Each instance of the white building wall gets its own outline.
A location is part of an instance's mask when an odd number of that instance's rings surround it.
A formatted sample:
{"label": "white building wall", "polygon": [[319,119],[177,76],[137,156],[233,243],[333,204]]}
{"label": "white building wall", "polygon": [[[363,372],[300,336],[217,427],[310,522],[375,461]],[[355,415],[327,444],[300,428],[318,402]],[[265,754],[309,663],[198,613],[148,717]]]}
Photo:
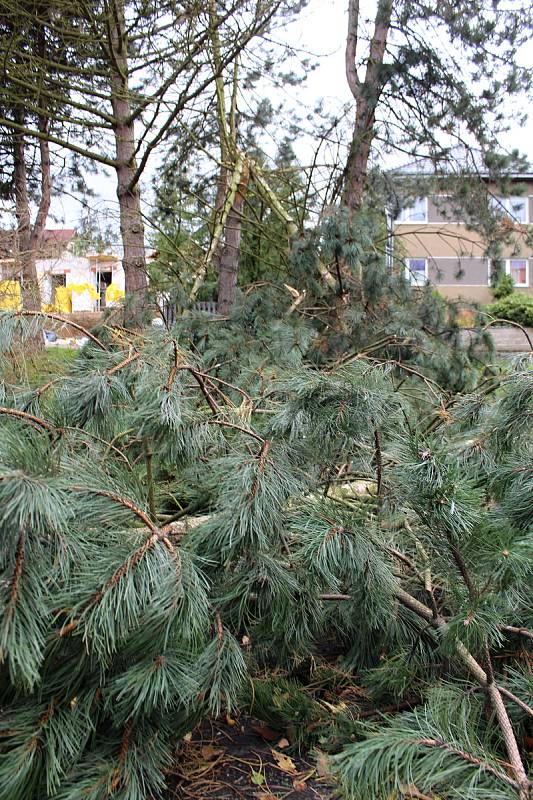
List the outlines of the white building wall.
{"label": "white building wall", "polygon": [[[107,259],[100,261],[97,257],[77,256],[66,250],[61,256],[53,258],[37,259],[36,263],[37,273],[41,289],[43,303],[52,303],[52,275],[65,275],[66,287],[86,284],[96,291],[97,287],[97,271],[112,272],[112,283],[119,289],[124,291],[125,285],[124,271],[121,263],[118,259],[111,261]],[[90,291],[72,291],[72,311],[77,312],[98,310],[99,301],[91,297]]]}

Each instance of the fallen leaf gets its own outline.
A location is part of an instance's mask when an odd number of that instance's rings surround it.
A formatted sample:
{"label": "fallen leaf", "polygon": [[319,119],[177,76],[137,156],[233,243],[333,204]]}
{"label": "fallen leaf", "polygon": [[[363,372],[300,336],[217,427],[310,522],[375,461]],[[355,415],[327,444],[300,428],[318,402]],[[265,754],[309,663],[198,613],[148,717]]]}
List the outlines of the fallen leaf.
{"label": "fallen leaf", "polygon": [[265,782],[265,776],[260,772],[253,770],[252,769],[251,778],[251,783],[255,785],[262,786]]}
{"label": "fallen leaf", "polygon": [[280,753],[273,749],[271,749],[272,754],[277,763],[278,766],[282,771],[293,774],[297,772],[296,767],[292,759],[282,753]]}
{"label": "fallen leaf", "polygon": [[326,754],[322,751],[318,751],[316,761],[316,771],[319,777],[327,777],[330,773],[329,764],[329,760]]}
{"label": "fallen leaf", "polygon": [[284,749],[290,746],[290,745],[289,741],[285,738],[281,738],[277,744],[278,749]]}
{"label": "fallen leaf", "polygon": [[204,759],[210,760],[216,757],[224,752],[224,748],[216,748],[209,744],[202,746],[201,750],[201,754]]}
{"label": "fallen leaf", "polygon": [[265,725],[261,724],[251,724],[252,730],[264,739],[268,741],[273,741],[279,738],[280,733]]}
{"label": "fallen leaf", "polygon": [[274,795],[270,793],[262,793],[258,795],[257,794],[257,799],[260,800],[278,800],[278,798]]}
{"label": "fallen leaf", "polygon": [[306,788],[306,782],[300,779],[295,779],[292,784],[294,789],[297,791],[304,791]]}

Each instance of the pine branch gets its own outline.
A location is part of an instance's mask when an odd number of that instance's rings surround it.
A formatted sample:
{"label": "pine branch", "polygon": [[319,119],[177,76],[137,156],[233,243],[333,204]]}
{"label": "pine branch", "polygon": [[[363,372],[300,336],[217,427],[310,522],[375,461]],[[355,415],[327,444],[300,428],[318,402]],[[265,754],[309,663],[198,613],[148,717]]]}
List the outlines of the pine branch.
{"label": "pine branch", "polygon": [[25,531],[22,530],[19,537],[15,559],[15,567],[12,579],[8,605],[2,625],[6,631],[8,629],[16,607],[18,598],[20,581],[22,576],[25,558]]}
{"label": "pine branch", "polygon": [[505,625],[500,625],[499,629],[505,632],[519,635],[527,638],[533,640],[533,631],[521,627],[517,627]]}
{"label": "pine branch", "polygon": [[45,317],[62,323],[78,330],[97,345],[101,350],[107,350],[107,347],[93,334],[87,329],[75,322],[64,318],[56,314],[50,312],[22,310],[20,311],[13,312],[12,316],[29,317]]}
{"label": "pine branch", "polygon": [[519,784],[505,773],[496,769],[486,762],[470,754],[439,739],[428,739],[417,739],[417,743],[425,747],[433,747],[442,749],[460,758],[465,761],[478,767],[491,774],[498,779],[506,783],[516,789],[519,789]]}
{"label": "pine branch", "polygon": [[27,422],[35,427],[41,428],[53,435],[57,430],[51,425],[42,419],[34,415],[18,409],[12,408],[0,407],[0,414],[4,414],[27,421]]}
{"label": "pine branch", "polygon": [[382,459],[381,443],[379,430],[376,428],[374,431],[375,455],[376,466],[377,480],[377,492],[378,498],[381,494],[382,480],[382,472],[383,468]]}
{"label": "pine branch", "polygon": [[135,361],[141,357],[141,352],[136,352],[131,354],[125,358],[120,362],[113,367],[107,370],[107,375],[110,376],[114,375],[115,373],[128,366]]}
{"label": "pine branch", "polygon": [[519,707],[523,711],[529,716],[533,717],[533,708],[523,701],[518,697],[507,689],[499,685],[498,687],[501,694],[502,694],[509,699]]}

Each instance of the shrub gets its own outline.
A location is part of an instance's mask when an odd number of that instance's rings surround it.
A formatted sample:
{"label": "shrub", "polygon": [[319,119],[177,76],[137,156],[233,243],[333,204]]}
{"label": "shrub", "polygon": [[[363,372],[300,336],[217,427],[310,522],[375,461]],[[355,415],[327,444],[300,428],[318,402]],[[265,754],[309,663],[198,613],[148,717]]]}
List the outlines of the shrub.
{"label": "shrub", "polygon": [[503,319],[518,323],[525,326],[533,326],[533,296],[516,292],[513,293],[487,306],[486,311],[494,317]]}
{"label": "shrub", "polygon": [[491,289],[492,294],[496,300],[500,300],[512,294],[514,290],[514,281],[510,274],[504,273],[498,276],[498,278],[495,284]]}

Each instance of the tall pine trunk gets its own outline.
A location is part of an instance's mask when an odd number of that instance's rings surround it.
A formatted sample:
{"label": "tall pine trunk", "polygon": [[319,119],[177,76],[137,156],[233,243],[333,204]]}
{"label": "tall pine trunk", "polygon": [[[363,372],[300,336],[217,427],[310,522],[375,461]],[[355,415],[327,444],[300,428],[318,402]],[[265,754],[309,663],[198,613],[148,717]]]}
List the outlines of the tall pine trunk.
{"label": "tall pine trunk", "polygon": [[[40,163],[40,197],[38,209],[34,224],[32,226],[28,186],[28,179],[26,162],[27,152],[25,137],[23,133],[13,133],[14,191],[17,225],[18,250],[17,254],[18,268],[22,286],[22,302],[25,310],[41,311],[41,295],[36,266],[36,260],[42,241],[51,200],[51,178],[49,144],[44,139],[39,141]],[[16,112],[17,123],[24,125],[24,112],[19,108]],[[47,120],[41,119],[39,125],[41,131],[45,133],[47,129]]]}
{"label": "tall pine trunk", "polygon": [[342,204],[348,209],[351,216],[361,207],[368,172],[368,167],[373,136],[374,118],[374,112],[366,108],[366,103],[358,104],[355,124],[344,174],[344,186],[342,196]]}
{"label": "tall pine trunk", "polygon": [[41,300],[36,265],[36,253],[32,246],[32,230],[26,166],[26,148],[23,134],[13,134],[14,172],[14,186],[17,228],[17,272],[21,279],[22,291],[22,301],[24,310],[39,311],[41,307]]}
{"label": "tall pine trunk", "polygon": [[144,239],[144,225],[141,210],[135,151],[134,123],[131,117],[131,105],[129,95],[128,71],[127,36],[124,15],[124,5],[122,0],[115,0],[110,17],[111,30],[110,43],[113,52],[111,62],[111,101],[115,120],[114,129],[116,152],[117,195],[119,204],[120,226],[123,249],[123,265],[125,276],[125,293],[126,299],[125,320],[128,324],[137,326],[142,324],[147,302],[147,278]]}
{"label": "tall pine trunk", "polygon": [[248,163],[245,161],[234,200],[226,221],[224,243],[219,262],[218,305],[218,313],[227,314],[231,309],[235,301],[240,255],[240,246],[242,231],[243,208],[249,177]]}
{"label": "tall pine trunk", "polygon": [[377,9],[364,78],[360,78],[357,64],[359,29],[359,0],[350,0],[348,14],[348,30],[345,57],[346,76],[348,84],[356,103],[356,116],[350,149],[345,169],[342,199],[343,205],[348,208],[350,218],[360,208],[366,183],[371,146],[375,133],[375,118],[376,110],[383,88],[383,66],[393,7],[393,0],[379,0]]}

